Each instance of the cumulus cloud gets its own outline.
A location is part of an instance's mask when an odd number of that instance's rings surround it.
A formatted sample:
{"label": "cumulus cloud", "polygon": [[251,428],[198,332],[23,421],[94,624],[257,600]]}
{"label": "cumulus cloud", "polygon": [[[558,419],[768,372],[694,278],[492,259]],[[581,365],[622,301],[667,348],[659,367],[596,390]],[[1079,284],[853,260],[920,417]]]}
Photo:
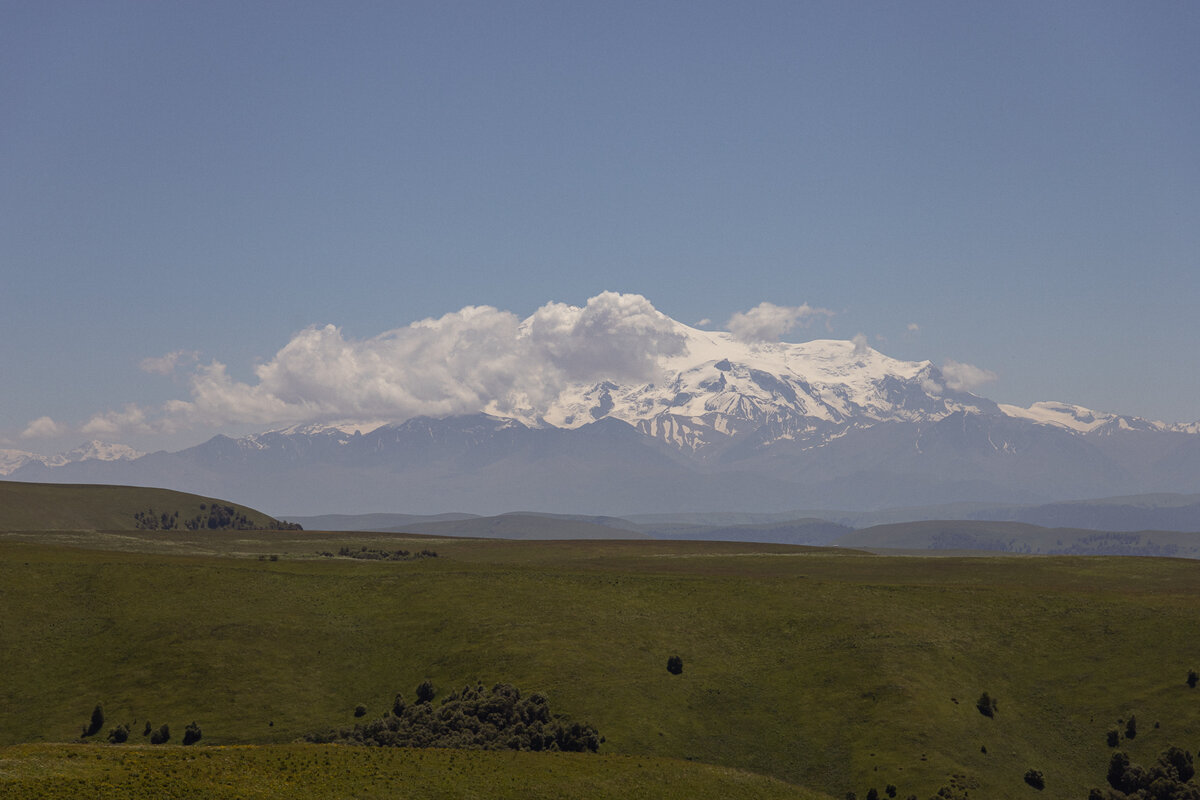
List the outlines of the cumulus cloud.
{"label": "cumulus cloud", "polygon": [[54,437],[62,434],[66,432],[66,427],[56,422],[50,416],[42,416],[30,422],[20,436],[24,439]]}
{"label": "cumulus cloud", "polygon": [[195,363],[199,357],[199,353],[192,351],[177,350],[166,354],[160,357],[149,357],[142,360],[139,365],[141,370],[151,374],[168,375],[174,372],[181,363]]}
{"label": "cumulus cloud", "polygon": [[854,336],[851,340],[854,346],[853,352],[855,356],[862,356],[868,353],[870,349],[867,338],[864,334],[860,332]]}
{"label": "cumulus cloud", "polygon": [[995,372],[967,364],[947,359],[943,364],[941,370],[947,387],[956,391],[973,391],[985,384],[995,381],[998,377]]}
{"label": "cumulus cloud", "polygon": [[89,436],[108,437],[132,434],[154,434],[174,432],[178,427],[174,420],[168,417],[157,416],[134,404],[129,404],[119,411],[109,411],[95,414],[79,428],[80,432]]}
{"label": "cumulus cloud", "polygon": [[[308,327],[294,336],[273,358],[255,369],[256,382],[235,381],[218,360],[196,368],[191,377],[191,399],[169,402],[164,411],[171,418],[193,424],[301,422],[322,419],[368,418],[401,420],[420,415],[441,416],[479,412],[508,413],[543,409],[570,383],[613,379],[651,382],[658,377],[658,358],[682,353],[686,342],[674,322],[657,310],[643,296],[608,292],[592,298],[582,307],[549,302],[524,321],[509,312],[477,305],[436,318],[422,320],[366,340],[350,339],[334,325]],[[129,421],[136,425],[145,422],[131,415]],[[111,415],[93,420],[99,426]]]}
{"label": "cumulus cloud", "polygon": [[827,321],[835,313],[827,309],[813,307],[806,304],[798,306],[781,306],[768,302],[764,302],[745,312],[738,312],[732,315],[727,324],[730,332],[738,339],[749,342],[775,342],[798,325],[807,326],[815,318],[824,317]]}

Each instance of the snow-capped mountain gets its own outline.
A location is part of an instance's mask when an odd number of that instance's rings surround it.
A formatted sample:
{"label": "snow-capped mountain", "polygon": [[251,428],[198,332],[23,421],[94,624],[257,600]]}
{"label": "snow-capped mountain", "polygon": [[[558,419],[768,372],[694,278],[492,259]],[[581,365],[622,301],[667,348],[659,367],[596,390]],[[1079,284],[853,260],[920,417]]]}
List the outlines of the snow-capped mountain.
{"label": "snow-capped mountain", "polygon": [[1000,404],[960,389],[933,363],[895,360],[859,342],[819,340],[796,344],[741,341],[728,333],[702,331],[675,323],[680,346],[653,361],[653,375],[569,384],[538,408],[487,407],[483,413],[439,419],[357,420],[294,425],[236,439],[220,436],[188,450],[139,457],[100,445],[64,460],[11,458],[14,479],[134,483],[212,494],[280,513],[443,512],[449,510],[485,513],[522,509],[607,514],[695,510],[780,511],[799,508],[862,509],[966,501],[1034,503],[1147,492],[1200,492],[1200,425],[1170,425],[1058,403],[1036,403],[1028,408]]}
{"label": "snow-capped mountain", "polygon": [[0,475],[9,475],[25,466],[37,464],[46,467],[59,467],[72,463],[90,460],[101,461],[112,461],[131,460],[143,457],[144,453],[122,444],[114,444],[91,440],[71,450],[51,456],[45,456],[26,451],[9,449],[0,450]]}

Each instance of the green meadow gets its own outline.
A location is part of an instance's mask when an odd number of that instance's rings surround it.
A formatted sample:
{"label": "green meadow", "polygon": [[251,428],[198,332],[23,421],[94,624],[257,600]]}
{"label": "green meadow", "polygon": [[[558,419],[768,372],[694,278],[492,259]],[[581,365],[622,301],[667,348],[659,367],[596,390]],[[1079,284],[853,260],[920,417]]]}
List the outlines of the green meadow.
{"label": "green meadow", "polygon": [[[828,549],[718,542],[465,540],[381,534],[280,531],[30,531],[0,533],[0,797],[96,796],[363,797],[514,796],[844,797],[894,786],[899,798],[949,796],[1079,798],[1104,782],[1112,728],[1135,763],[1151,763],[1168,745],[1200,746],[1200,691],[1187,686],[1187,671],[1200,665],[1200,563],[1173,559],[1073,557],[896,557]],[[354,724],[357,705],[376,718],[427,679],[438,689],[433,704],[467,684],[504,682],[546,695],[554,712],[594,725],[605,738],[599,754],[426,751],[295,744],[310,731]],[[390,562],[321,556],[341,548],[432,549],[438,557]],[[145,724],[170,723],[173,740],[155,748],[141,735]],[[105,732],[77,744],[96,703],[104,705]],[[128,723],[133,734],[125,745],[104,744],[109,728]],[[194,720],[204,731],[199,744],[179,747],[184,727]],[[1029,768],[1043,772],[1046,789],[1037,792],[1022,780]],[[990,719],[975,707],[983,691],[998,701]],[[665,669],[671,655],[682,657],[682,675]],[[1138,721],[1136,739],[1123,735],[1131,715]]]}

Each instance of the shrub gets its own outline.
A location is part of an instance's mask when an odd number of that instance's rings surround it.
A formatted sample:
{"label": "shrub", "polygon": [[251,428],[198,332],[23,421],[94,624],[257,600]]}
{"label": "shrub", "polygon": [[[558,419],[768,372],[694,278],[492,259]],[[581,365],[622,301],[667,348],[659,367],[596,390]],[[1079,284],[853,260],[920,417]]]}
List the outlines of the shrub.
{"label": "shrub", "polygon": [[427,680],[419,685],[417,689],[417,704],[423,704],[430,703],[436,694],[435,688],[431,681]]}
{"label": "shrub", "polygon": [[150,738],[150,743],[156,745],[166,743],[170,738],[170,733],[168,724],[164,723],[156,730],[151,733]]}
{"label": "shrub", "polygon": [[885,788],[885,792],[889,798],[895,798],[897,794],[897,787],[892,784],[888,784]]}
{"label": "shrub", "polygon": [[1117,747],[1119,743],[1119,734],[1118,730],[1114,728],[1109,730],[1106,735],[1108,747]]}
{"label": "shrub", "polygon": [[1025,773],[1024,778],[1025,782],[1032,787],[1040,791],[1045,788],[1044,778],[1042,772],[1031,768]]}
{"label": "shrub", "polygon": [[149,720],[147,720],[143,732],[142,736],[149,736],[152,731],[152,726]]}
{"label": "shrub", "polygon": [[671,655],[667,661],[667,671],[674,675],[678,675],[682,673],[683,669],[683,665],[682,658],[677,655]]}
{"label": "shrub", "polygon": [[879,794],[877,790],[873,787],[868,790],[866,796],[866,800],[879,800]]}
{"label": "shrub", "polygon": [[94,735],[98,733],[102,730],[105,719],[101,704],[97,704],[92,712],[89,724],[82,729],[82,736],[86,737]]}
{"label": "shrub", "polygon": [[355,707],[354,713],[354,717],[359,718],[364,717],[367,711],[365,705],[360,704]]}
{"label": "shrub", "polygon": [[1127,739],[1133,739],[1137,737],[1136,717],[1132,714],[1125,726],[1125,735]]}
{"label": "shrub", "polygon": [[980,713],[990,718],[994,717],[997,707],[997,701],[989,695],[986,691],[981,694],[976,704]]}
{"label": "shrub", "polygon": [[108,737],[109,743],[118,744],[128,741],[129,731],[129,725],[120,725],[110,730]]}
{"label": "shrub", "polygon": [[186,727],[182,743],[186,746],[194,744],[202,738],[202,731],[194,720]]}
{"label": "shrub", "polygon": [[1189,670],[1187,676],[1186,682],[1189,687],[1194,689],[1200,679],[1200,675],[1194,670]]}

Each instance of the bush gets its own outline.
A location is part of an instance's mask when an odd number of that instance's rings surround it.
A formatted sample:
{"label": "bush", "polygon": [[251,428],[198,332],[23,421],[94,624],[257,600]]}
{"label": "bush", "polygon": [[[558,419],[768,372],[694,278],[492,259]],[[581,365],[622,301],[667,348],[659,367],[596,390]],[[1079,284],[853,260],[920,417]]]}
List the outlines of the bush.
{"label": "bush", "polygon": [[1025,773],[1024,778],[1025,782],[1032,787],[1040,791],[1045,788],[1044,778],[1042,772],[1031,768]]}
{"label": "bush", "polygon": [[87,737],[92,736],[98,733],[102,730],[105,720],[103,710],[101,704],[97,704],[92,713],[89,724],[82,729],[82,736]]}
{"label": "bush", "polygon": [[977,707],[980,713],[989,718],[994,717],[997,707],[997,703],[995,699],[990,696],[985,690],[981,695],[977,701]]}
{"label": "bush", "polygon": [[150,738],[150,743],[156,745],[166,743],[170,738],[170,733],[168,724],[164,723],[156,730],[151,733]]}
{"label": "bush", "polygon": [[1106,737],[1108,746],[1111,747],[1117,747],[1119,743],[1119,733],[1117,729],[1110,729],[1107,733]]}
{"label": "bush", "polygon": [[182,743],[186,746],[194,744],[202,738],[202,731],[194,720],[186,727]]}
{"label": "bush", "polygon": [[1200,679],[1200,675],[1194,670],[1189,670],[1187,676],[1186,682],[1189,687],[1194,689]]}
{"label": "bush", "polygon": [[430,703],[436,694],[435,688],[431,681],[426,680],[419,685],[417,689],[417,704],[423,704]]}
{"label": "bush", "polygon": [[682,673],[683,669],[683,665],[682,658],[677,655],[671,655],[667,661],[667,671],[674,675],[678,675]]}
{"label": "bush", "polygon": [[354,713],[354,717],[359,718],[364,717],[367,711],[365,705],[360,704],[355,707]]}
{"label": "bush", "polygon": [[108,737],[108,742],[115,744],[120,744],[125,742],[128,740],[129,732],[129,725],[120,725],[110,730]]}
{"label": "bush", "polygon": [[1136,717],[1132,714],[1125,726],[1125,735],[1127,739],[1132,739],[1136,738],[1137,734]]}

